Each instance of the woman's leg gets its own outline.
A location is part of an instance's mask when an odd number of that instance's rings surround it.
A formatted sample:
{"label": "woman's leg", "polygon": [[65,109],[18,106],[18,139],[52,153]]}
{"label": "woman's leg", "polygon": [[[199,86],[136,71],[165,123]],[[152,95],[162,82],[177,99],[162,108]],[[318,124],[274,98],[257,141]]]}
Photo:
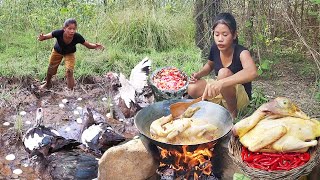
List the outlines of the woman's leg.
{"label": "woman's leg", "polygon": [[202,80],[198,80],[196,83],[192,84],[189,84],[188,87],[188,92],[189,96],[190,96],[195,99],[196,98],[200,97],[200,95],[201,97],[203,93],[207,83],[205,80],[201,79]]}
{"label": "woman's leg", "polygon": [[65,55],[65,59],[66,73],[67,86],[70,90],[74,90],[73,89],[75,85],[74,74],[73,75],[75,63],[75,57],[74,53],[69,54]]}
{"label": "woman's leg", "polygon": [[41,89],[47,88],[48,89],[52,87],[52,83],[51,80],[54,74],[55,75],[57,72],[57,70],[60,64],[63,57],[62,55],[58,53],[53,49],[49,59],[49,66],[47,72],[46,80],[45,84],[41,85],[40,88]]}
{"label": "woman's leg", "polygon": [[[238,112],[237,109],[237,99],[236,90],[235,86],[230,86],[221,89],[221,93],[227,104],[227,108],[233,117],[234,118],[236,117]],[[227,68],[223,68],[219,70],[217,80],[219,80],[233,75],[233,73]]]}

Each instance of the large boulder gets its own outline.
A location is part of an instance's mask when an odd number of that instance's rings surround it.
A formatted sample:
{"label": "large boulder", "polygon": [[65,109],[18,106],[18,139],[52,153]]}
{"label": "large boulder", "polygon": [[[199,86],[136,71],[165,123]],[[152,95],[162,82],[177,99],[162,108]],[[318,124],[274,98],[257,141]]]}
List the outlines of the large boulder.
{"label": "large boulder", "polygon": [[100,180],[145,180],[154,175],[159,165],[157,158],[159,157],[158,149],[153,145],[148,142],[145,138],[139,137],[121,145],[116,146],[109,149],[105,152],[99,161],[99,176],[98,176]]}

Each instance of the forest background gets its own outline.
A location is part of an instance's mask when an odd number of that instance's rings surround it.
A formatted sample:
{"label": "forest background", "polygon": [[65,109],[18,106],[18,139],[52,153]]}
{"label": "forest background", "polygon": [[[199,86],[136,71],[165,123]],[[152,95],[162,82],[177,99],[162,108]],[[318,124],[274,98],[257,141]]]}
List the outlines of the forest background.
{"label": "forest background", "polygon": [[[312,93],[312,97],[315,101],[320,102],[320,53],[320,5],[320,0],[285,0],[281,1],[271,0],[166,0],[66,0],[0,0],[0,77],[19,78],[31,77],[41,80],[45,77],[48,64],[48,58],[55,41],[51,40],[40,42],[35,39],[41,33],[47,33],[61,28],[65,19],[72,17],[78,21],[78,32],[84,36],[87,41],[101,43],[106,47],[105,51],[88,50],[80,45],[78,47],[75,75],[78,80],[87,76],[102,75],[110,71],[121,72],[128,75],[136,63],[146,56],[153,60],[153,69],[165,66],[175,66],[186,72],[188,75],[202,67],[207,60],[208,51],[213,41],[211,30],[212,22],[215,15],[221,12],[231,12],[237,20],[240,43],[249,48],[256,62],[259,71],[260,77],[271,80],[278,77],[274,71],[279,64],[293,64],[291,73],[306,77],[310,77],[315,90]],[[266,100],[264,94],[255,86],[254,103],[260,104]],[[64,70],[58,70],[58,78],[64,78]],[[4,93],[0,93],[3,99]]]}

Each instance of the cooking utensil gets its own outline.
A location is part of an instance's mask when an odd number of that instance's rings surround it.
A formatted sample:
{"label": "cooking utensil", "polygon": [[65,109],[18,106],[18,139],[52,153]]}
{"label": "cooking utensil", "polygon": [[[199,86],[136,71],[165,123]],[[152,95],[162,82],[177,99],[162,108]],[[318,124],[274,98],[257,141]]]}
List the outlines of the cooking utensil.
{"label": "cooking utensil", "polygon": [[[170,114],[170,105],[174,103],[181,102],[190,102],[190,100],[184,99],[185,100],[179,99],[173,99],[171,100],[167,100],[159,102],[153,104],[144,108],[137,113],[134,120],[135,125],[141,134],[154,144],[160,147],[167,149],[177,148],[177,146],[186,145],[196,147],[200,144],[174,144],[161,142],[153,139],[150,134],[150,126],[152,122],[163,116],[166,116]],[[216,141],[226,135],[231,129],[233,125],[233,121],[231,116],[229,112],[223,107],[217,104],[205,101],[201,101],[190,106],[191,107],[200,107],[200,109],[192,116],[196,118],[200,118],[209,122],[218,127],[218,134],[216,138],[211,141],[201,143],[210,143]]]}
{"label": "cooking utensil", "polygon": [[198,98],[193,100],[189,102],[177,102],[170,105],[170,111],[173,117],[174,118],[178,117],[184,113],[187,109],[189,107],[193,104],[197,103],[197,102],[201,101],[202,97],[200,97]]}

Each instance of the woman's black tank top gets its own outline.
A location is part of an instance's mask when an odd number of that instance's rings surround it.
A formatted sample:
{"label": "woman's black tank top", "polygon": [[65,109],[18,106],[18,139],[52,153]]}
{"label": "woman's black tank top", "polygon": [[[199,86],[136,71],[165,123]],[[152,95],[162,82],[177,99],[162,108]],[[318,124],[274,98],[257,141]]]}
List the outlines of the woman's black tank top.
{"label": "woman's black tank top", "polygon": [[[246,48],[240,45],[236,44],[233,45],[234,50],[232,62],[227,68],[233,72],[233,74],[234,74],[243,69],[240,59],[240,54],[243,50],[247,50]],[[218,75],[219,70],[223,67],[220,56],[220,51],[217,46],[216,44],[213,44],[210,51],[209,57],[208,59],[214,62],[214,70],[216,75]],[[250,100],[253,97],[251,96],[252,90],[252,83],[250,82],[246,83],[243,84],[243,85],[247,94]]]}

